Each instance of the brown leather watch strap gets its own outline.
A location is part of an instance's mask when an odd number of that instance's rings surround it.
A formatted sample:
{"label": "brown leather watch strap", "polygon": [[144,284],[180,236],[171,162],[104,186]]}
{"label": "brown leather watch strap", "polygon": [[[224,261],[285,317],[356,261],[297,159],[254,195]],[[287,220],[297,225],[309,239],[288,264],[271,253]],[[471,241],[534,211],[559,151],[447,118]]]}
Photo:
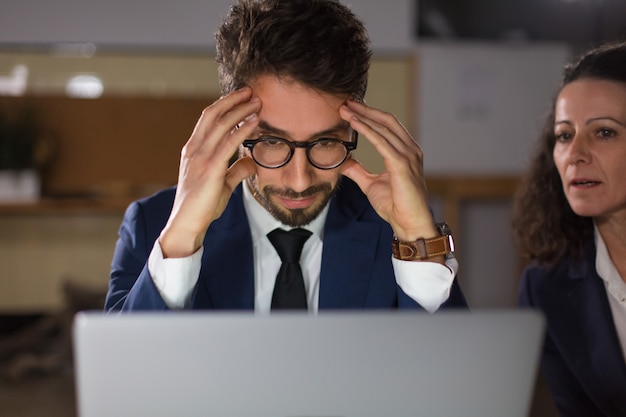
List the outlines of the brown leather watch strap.
{"label": "brown leather watch strap", "polygon": [[400,241],[395,238],[395,235],[392,243],[392,252],[394,257],[400,260],[413,261],[417,261],[443,255],[448,255],[454,251],[454,244],[452,235],[445,235],[428,239],[420,239],[410,242]]}

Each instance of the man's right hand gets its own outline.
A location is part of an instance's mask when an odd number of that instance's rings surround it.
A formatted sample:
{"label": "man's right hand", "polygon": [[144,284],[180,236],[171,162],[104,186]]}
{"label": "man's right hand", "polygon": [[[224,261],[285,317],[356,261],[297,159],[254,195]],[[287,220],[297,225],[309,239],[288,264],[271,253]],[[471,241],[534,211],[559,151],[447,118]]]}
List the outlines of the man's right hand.
{"label": "man's right hand", "polygon": [[167,223],[160,236],[159,240],[164,257],[173,258],[190,256],[200,248],[209,225],[222,214],[233,191],[242,180],[256,173],[256,166],[250,157],[240,158],[229,167],[229,161],[243,141],[251,136],[258,123],[257,115],[261,108],[261,101],[252,95],[252,90],[247,86],[219,99],[204,110],[194,129],[190,138],[182,149],[177,188],[173,208]]}

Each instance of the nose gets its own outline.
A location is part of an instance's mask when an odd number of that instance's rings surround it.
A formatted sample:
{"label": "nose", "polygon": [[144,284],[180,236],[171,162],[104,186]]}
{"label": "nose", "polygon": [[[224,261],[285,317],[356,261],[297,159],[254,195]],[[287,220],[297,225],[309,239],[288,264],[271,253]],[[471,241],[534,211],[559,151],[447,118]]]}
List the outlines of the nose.
{"label": "nose", "polygon": [[297,192],[300,192],[305,190],[313,184],[313,171],[315,168],[310,164],[306,155],[306,148],[296,148],[292,158],[284,167],[283,176],[283,185]]}
{"label": "nose", "polygon": [[589,154],[587,144],[585,138],[581,135],[576,135],[572,140],[569,147],[568,152],[567,159],[569,164],[574,165],[581,163],[585,163],[589,161]]}

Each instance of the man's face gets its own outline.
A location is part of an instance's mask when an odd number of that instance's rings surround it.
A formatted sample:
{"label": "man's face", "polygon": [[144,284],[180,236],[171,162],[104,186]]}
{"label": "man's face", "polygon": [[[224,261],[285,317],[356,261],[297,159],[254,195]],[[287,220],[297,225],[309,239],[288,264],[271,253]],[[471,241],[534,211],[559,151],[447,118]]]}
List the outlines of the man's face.
{"label": "man's face", "polygon": [[[340,118],[339,107],[345,102],[346,97],[327,94],[288,80],[282,80],[272,76],[262,76],[250,84],[254,96],[261,98],[262,108],[259,114],[260,123],[252,139],[267,135],[295,142],[309,142],[323,137],[327,137],[350,141],[351,130],[347,122]],[[294,227],[309,224],[327,204],[337,185],[340,177],[339,167],[327,170],[318,169],[309,163],[305,148],[296,148],[292,159],[285,165],[279,168],[269,169],[256,165],[256,174],[247,179],[247,183],[256,200],[277,219],[283,223]],[[250,156],[250,151],[244,148],[243,155]]]}

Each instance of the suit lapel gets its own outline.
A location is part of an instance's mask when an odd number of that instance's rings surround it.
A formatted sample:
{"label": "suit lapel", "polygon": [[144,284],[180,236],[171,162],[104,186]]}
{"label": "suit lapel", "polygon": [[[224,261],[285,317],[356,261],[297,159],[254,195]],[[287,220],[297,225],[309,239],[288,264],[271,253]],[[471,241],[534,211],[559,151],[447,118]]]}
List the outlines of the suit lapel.
{"label": "suit lapel", "polygon": [[[592,364],[588,369],[581,369],[589,383],[587,387],[598,392],[598,396],[605,398],[617,408],[622,401],[623,390],[626,385],[626,367],[615,328],[603,280],[598,276],[595,267],[595,252],[591,252],[573,270],[570,278],[574,284],[568,295],[568,301],[570,305],[570,312],[575,315],[581,342],[584,344],[585,352],[580,352],[588,357],[588,361],[576,361],[582,365],[586,363]],[[620,411],[626,414],[626,409]]]}
{"label": "suit lapel", "polygon": [[243,206],[242,190],[240,185],[231,196],[228,206],[220,218],[213,223],[207,232],[204,243],[204,251],[199,285],[205,286],[198,291],[204,290],[209,299],[207,303],[216,309],[254,309],[254,277],[252,243],[248,221]]}
{"label": "suit lapel", "polygon": [[356,194],[357,186],[353,183],[344,178],[341,188],[331,202],[325,228],[320,280],[319,309],[360,308],[364,307],[381,231],[380,225],[374,222],[360,220],[360,215],[366,206],[368,200],[361,194]]}

